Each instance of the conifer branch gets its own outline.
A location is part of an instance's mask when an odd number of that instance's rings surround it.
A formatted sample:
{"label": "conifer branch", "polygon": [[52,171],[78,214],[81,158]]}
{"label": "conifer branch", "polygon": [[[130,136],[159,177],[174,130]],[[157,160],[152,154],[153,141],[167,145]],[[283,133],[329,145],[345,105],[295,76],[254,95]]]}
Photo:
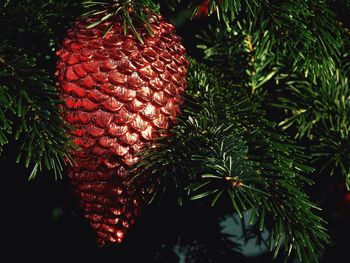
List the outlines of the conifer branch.
{"label": "conifer branch", "polygon": [[[68,136],[68,128],[63,122],[60,116],[58,107],[60,103],[57,91],[47,73],[43,69],[38,69],[35,59],[30,58],[21,52],[14,49],[4,48],[0,52],[6,62],[0,65],[0,79],[2,83],[0,97],[0,113],[2,124],[0,130],[1,146],[7,144],[9,135],[14,139],[20,141],[20,148],[18,149],[17,162],[23,162],[26,167],[33,167],[29,179],[35,178],[37,172],[45,168],[52,170],[56,178],[61,177],[61,173],[66,161],[71,161],[69,151],[73,147]],[[15,54],[15,56],[10,58],[6,54]]]}
{"label": "conifer branch", "polygon": [[[278,101],[272,105],[282,109],[287,113],[285,119],[279,123],[285,130],[292,127],[296,130],[295,137],[300,139],[307,137],[311,142],[311,152],[313,157],[313,161],[319,168],[320,172],[344,176],[346,179],[346,184],[349,189],[350,171],[350,146],[349,142],[350,134],[350,125],[349,121],[350,111],[350,99],[349,80],[345,75],[344,71],[336,70],[332,76],[318,78],[315,82],[311,79],[304,79],[298,75],[289,76],[281,75],[281,89]],[[282,79],[287,78],[285,82]]]}
{"label": "conifer branch", "polygon": [[[312,76],[328,75],[335,70],[344,42],[341,27],[337,24],[333,13],[326,4],[315,1],[286,1],[270,3],[266,2],[252,14],[246,10],[235,20],[230,22],[228,29],[226,24],[218,23],[214,29],[205,30],[199,37],[200,42],[199,47],[204,50],[207,59],[216,63],[232,65],[224,70],[236,74],[235,70],[240,69],[242,63],[247,63],[249,59],[246,54],[249,50],[246,45],[248,36],[252,39],[252,43],[256,50],[255,59],[266,63],[256,65],[258,69],[262,70],[266,67],[275,72],[276,67],[288,66],[293,71]],[[238,57],[247,62],[238,62]],[[264,76],[270,76],[266,72]]]}
{"label": "conifer branch", "polygon": [[[145,155],[141,156],[141,165],[147,165],[145,172],[150,172],[156,177],[179,178],[192,200],[196,200],[204,198],[209,199],[212,206],[228,197],[232,204],[233,210],[241,216],[245,211],[252,210],[251,224],[258,224],[261,231],[271,223],[270,235],[267,241],[276,256],[282,248],[286,257],[292,253],[305,262],[313,262],[330,239],[324,227],[324,221],[313,212],[316,207],[302,190],[302,185],[312,183],[303,175],[313,169],[303,163],[307,159],[302,149],[275,128],[273,123],[267,121],[260,108],[256,108],[243,87],[230,84],[222,80],[203,66],[194,64],[190,70],[188,94],[194,104],[185,103],[185,115],[179,120],[180,124],[171,131],[174,136],[169,138],[163,143],[158,145],[158,151],[146,151]],[[169,156],[176,156],[175,163],[166,162]],[[174,174],[166,166],[179,167]],[[182,144],[181,148],[173,148]]]}
{"label": "conifer branch", "polygon": [[[152,15],[159,14],[159,7],[151,0],[99,0],[95,1],[85,0],[83,3],[83,7],[87,10],[82,17],[88,17],[93,19],[93,22],[86,28],[92,28],[104,22],[109,22],[112,24],[116,22],[121,22],[123,25],[125,34],[131,32],[143,45],[143,40],[140,32],[135,28],[138,26],[145,28],[147,32],[151,35],[153,30],[152,25]],[[111,27],[106,28],[105,36],[111,28]]]}

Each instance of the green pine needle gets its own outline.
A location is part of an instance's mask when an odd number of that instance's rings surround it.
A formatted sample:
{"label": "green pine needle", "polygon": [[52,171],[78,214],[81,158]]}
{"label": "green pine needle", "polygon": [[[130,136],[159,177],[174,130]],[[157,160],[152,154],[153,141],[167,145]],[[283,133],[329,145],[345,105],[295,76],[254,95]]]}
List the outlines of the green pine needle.
{"label": "green pine needle", "polygon": [[[74,148],[68,136],[68,128],[64,123],[60,116],[58,108],[59,103],[58,94],[46,72],[37,68],[36,61],[12,47],[6,49],[0,50],[0,55],[5,57],[7,63],[0,65],[0,81],[5,85],[0,92],[0,115],[4,118],[1,118],[0,135],[0,147],[9,142],[8,136],[14,133],[16,138],[21,144],[16,161],[18,163],[23,161],[26,168],[33,167],[28,180],[34,179],[37,174],[43,167],[54,172],[55,178],[61,177],[61,173],[63,169],[62,163],[69,157],[69,152]],[[15,57],[7,57],[9,54],[15,54]],[[13,124],[10,120],[16,120]]]}

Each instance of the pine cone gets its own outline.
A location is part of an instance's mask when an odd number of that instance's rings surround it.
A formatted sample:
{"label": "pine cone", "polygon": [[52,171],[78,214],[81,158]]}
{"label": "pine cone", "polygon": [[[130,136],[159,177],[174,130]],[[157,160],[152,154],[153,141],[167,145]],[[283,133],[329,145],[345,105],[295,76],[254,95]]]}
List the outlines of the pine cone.
{"label": "pine cone", "polygon": [[141,44],[133,35],[124,35],[122,23],[116,22],[105,37],[102,36],[110,26],[110,22],[101,23],[92,29],[85,28],[94,20],[77,21],[72,29],[68,30],[62,49],[57,52],[59,59],[56,73],[58,90],[63,101],[62,114],[65,120],[74,127],[73,132],[74,142],[80,148],[72,153],[77,165],[68,167],[68,175],[80,200],[81,206],[86,217],[97,234],[99,245],[122,242],[128,228],[132,225],[154,190],[147,175],[139,177],[131,185],[127,184],[132,174],[131,166],[139,160],[138,155],[143,148],[152,146],[152,140],[160,135],[160,131],[168,129],[180,112],[180,107],[186,86],[186,68],[188,64],[180,37],[176,36],[174,26],[166,22],[160,17],[153,16],[151,20],[155,35],[151,36],[141,27],[137,28],[146,44]]}

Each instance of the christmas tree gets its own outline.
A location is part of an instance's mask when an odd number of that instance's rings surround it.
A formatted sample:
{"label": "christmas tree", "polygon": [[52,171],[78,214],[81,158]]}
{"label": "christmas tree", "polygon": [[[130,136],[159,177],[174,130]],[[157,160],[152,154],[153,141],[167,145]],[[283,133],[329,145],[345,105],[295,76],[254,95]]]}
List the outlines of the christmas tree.
{"label": "christmas tree", "polygon": [[350,118],[349,1],[285,0],[280,1],[206,0],[191,1],[183,0],[104,0],[98,1],[34,0],[3,0],[1,4],[0,81],[0,159],[4,185],[10,192],[6,194],[4,213],[7,219],[5,245],[26,252],[27,258],[38,259],[49,252],[56,257],[77,256],[79,260],[97,259],[103,261],[138,262],[330,262],[346,256],[350,214]]}

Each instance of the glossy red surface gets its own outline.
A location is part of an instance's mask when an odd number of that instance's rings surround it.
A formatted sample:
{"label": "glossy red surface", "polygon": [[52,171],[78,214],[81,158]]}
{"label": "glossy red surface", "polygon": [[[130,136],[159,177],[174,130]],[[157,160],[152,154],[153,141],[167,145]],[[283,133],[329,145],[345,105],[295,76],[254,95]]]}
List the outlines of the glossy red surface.
{"label": "glossy red surface", "polygon": [[179,107],[186,87],[186,68],[188,64],[180,38],[176,36],[174,26],[163,21],[161,17],[154,17],[153,27],[155,31],[153,38],[140,29],[145,44],[143,45],[131,35],[124,36],[121,23],[116,23],[106,37],[102,37],[106,29],[111,25],[107,22],[90,29],[86,29],[87,24],[92,24],[93,20],[78,21],[72,29],[68,31],[61,50],[57,52],[59,59],[56,72],[58,89],[61,97],[65,102],[62,108],[63,117],[69,124],[74,126],[73,134],[74,142],[81,148],[73,153],[77,164],[69,168],[68,173],[79,199],[86,218],[97,233],[99,245],[122,242],[127,230],[134,222],[135,217],[139,215],[142,208],[148,201],[155,185],[145,175],[134,181],[131,186],[126,183],[131,175],[131,166],[138,161],[137,154],[145,147],[151,147],[151,140],[160,135],[156,132],[161,129],[168,129],[180,111]]}

